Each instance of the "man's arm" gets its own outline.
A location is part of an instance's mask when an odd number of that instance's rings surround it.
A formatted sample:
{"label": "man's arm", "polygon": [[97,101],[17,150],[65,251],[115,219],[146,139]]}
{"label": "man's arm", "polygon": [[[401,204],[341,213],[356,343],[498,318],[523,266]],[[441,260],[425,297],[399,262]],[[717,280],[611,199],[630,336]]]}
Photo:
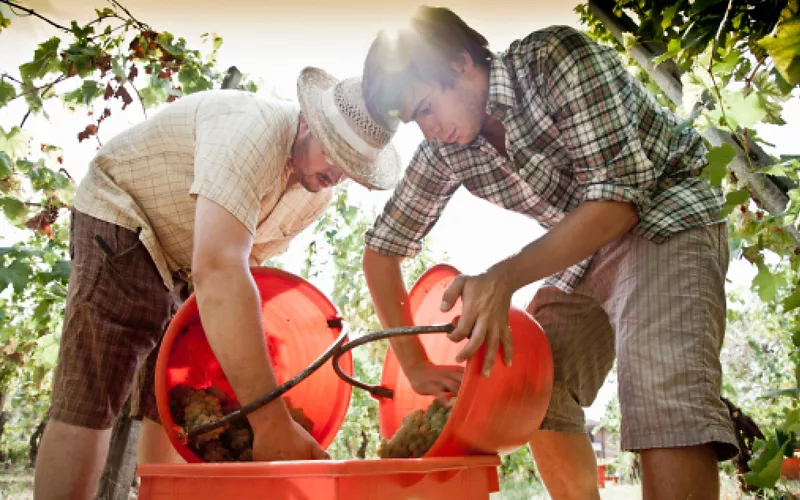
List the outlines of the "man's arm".
{"label": "man's arm", "polygon": [[[192,270],[200,315],[207,338],[240,403],[244,406],[278,386],[267,353],[261,319],[259,294],[249,269],[249,258],[253,237],[242,223],[223,207],[199,195],[197,202]],[[255,434],[254,453],[255,460],[324,458],[324,453],[310,436],[299,433],[283,401],[279,398],[247,416]]]}
{"label": "man's arm", "polygon": [[[376,311],[384,328],[390,328],[414,325],[400,266],[405,257],[418,254],[421,247],[420,242],[431,229],[460,183],[450,172],[443,159],[430,143],[423,142],[417,150],[400,182],[373,226],[365,235],[366,246],[363,258],[365,276]],[[420,394],[438,395],[443,403],[447,404],[446,392],[457,393],[463,370],[459,367],[440,367],[430,363],[418,337],[390,338],[390,344],[404,373],[408,377],[413,389]]]}
{"label": "man's arm", "polygon": [[[385,255],[367,248],[363,257],[363,267],[366,279],[377,314],[384,328],[393,328],[414,325],[410,307],[408,294],[402,278],[401,263],[405,258]],[[403,372],[408,377],[413,389],[419,393],[439,396],[443,403],[448,404],[447,393],[457,393],[463,371],[460,367],[435,366],[431,363],[418,336],[390,337],[390,345],[397,358]]]}
{"label": "man's arm", "polygon": [[458,355],[457,360],[471,358],[485,341],[487,345],[483,368],[484,376],[489,375],[499,349],[502,345],[505,363],[510,366],[513,350],[508,323],[508,313],[513,293],[524,286],[544,278],[571,266],[590,256],[606,244],[629,231],[639,220],[634,204],[624,202],[604,201],[593,201],[583,203],[543,236],[524,247],[520,252],[496,264],[479,276],[459,276],[444,293],[443,309],[450,309],[460,295],[463,300],[463,311],[457,327],[449,336],[453,341],[459,341],[472,334],[470,339]]}

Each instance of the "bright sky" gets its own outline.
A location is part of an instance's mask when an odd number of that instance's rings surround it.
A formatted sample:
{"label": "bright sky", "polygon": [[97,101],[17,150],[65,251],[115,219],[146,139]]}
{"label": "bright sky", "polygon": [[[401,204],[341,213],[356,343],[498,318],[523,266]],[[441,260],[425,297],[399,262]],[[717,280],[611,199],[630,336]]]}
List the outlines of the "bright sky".
{"label": "bright sky", "polygon": [[[201,33],[216,32],[225,40],[217,61],[222,69],[234,64],[255,79],[263,78],[265,94],[274,90],[281,96],[294,98],[296,75],[306,65],[318,66],[341,78],[359,74],[369,42],[380,27],[389,26],[403,18],[422,2],[349,0],[344,2],[297,0],[290,2],[243,0],[222,3],[208,0],[123,0],[123,4],[140,20],[148,23],[157,30],[165,30],[186,38],[192,47],[198,47]],[[446,251],[451,264],[468,273],[478,273],[544,233],[534,220],[501,209],[460,190],[454,197],[431,234],[434,255]],[[480,0],[455,0],[446,4],[490,40],[492,50],[501,51],[513,40],[551,24],[565,24],[579,27],[578,16],[572,11],[577,2],[503,0],[487,3]],[[74,136],[86,122],[81,115],[73,116],[55,107],[49,110],[52,120],[50,124],[36,122],[36,133],[50,142],[65,145],[65,167],[77,180],[83,176],[97,143],[86,141],[79,146]],[[5,7],[3,12],[13,20],[11,28],[0,33],[0,70],[16,74],[15,67],[31,59],[36,44],[57,33],[39,19],[11,17]],[[100,0],[30,0],[24,4],[66,25],[70,19],[90,20],[94,7],[103,8],[106,4]],[[405,163],[409,160],[422,136],[416,126],[403,126],[397,134],[395,143]],[[370,192],[356,185],[352,191],[352,199],[367,210],[379,210],[390,193]],[[127,126],[144,118],[138,110],[132,110],[124,119],[108,120],[101,128],[100,139],[107,140]],[[779,152],[793,153],[788,127],[765,127],[761,134],[775,143]],[[284,260],[290,269],[298,269],[308,238],[307,234],[297,239]],[[25,110],[19,104],[0,115],[0,126],[18,124]],[[614,385],[609,383],[586,416],[598,419]],[[734,264],[728,278],[738,282],[748,282],[753,274],[748,266]],[[536,283],[515,294],[514,304],[523,308],[537,287]],[[786,111],[791,123],[800,123],[800,102],[796,98]],[[2,227],[0,236],[13,236],[8,227]]]}

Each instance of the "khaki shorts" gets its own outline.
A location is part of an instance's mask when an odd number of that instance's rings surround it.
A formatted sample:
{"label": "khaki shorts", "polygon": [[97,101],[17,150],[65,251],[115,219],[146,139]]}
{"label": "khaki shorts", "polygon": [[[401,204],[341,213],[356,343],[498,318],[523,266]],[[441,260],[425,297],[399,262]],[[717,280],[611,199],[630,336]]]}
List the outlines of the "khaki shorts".
{"label": "khaki shorts", "polygon": [[[70,231],[70,252],[72,264],[68,287],[65,317],[49,413],[50,417],[61,422],[94,429],[107,429],[112,426],[127,398],[131,396],[131,415],[135,418],[147,417],[159,422],[154,393],[154,371],[160,339],[182,300],[166,288],[148,252],[135,232],[73,210]],[[106,255],[94,239],[97,234],[108,246],[113,256]]]}
{"label": "khaki shorts", "polygon": [[607,245],[597,253],[582,282],[571,295],[551,287],[539,289],[528,309],[541,325],[552,345],[555,368],[554,388],[551,403],[541,429],[571,433],[586,433],[582,407],[591,406],[613,365],[616,356],[618,364],[618,389],[621,411],[621,447],[627,450],[678,447],[713,443],[719,460],[728,460],[739,453],[728,409],[720,399],[721,377],[720,352],[723,341],[726,317],[725,277],[729,260],[727,225],[722,223],[683,231],[660,245],[630,234]]}

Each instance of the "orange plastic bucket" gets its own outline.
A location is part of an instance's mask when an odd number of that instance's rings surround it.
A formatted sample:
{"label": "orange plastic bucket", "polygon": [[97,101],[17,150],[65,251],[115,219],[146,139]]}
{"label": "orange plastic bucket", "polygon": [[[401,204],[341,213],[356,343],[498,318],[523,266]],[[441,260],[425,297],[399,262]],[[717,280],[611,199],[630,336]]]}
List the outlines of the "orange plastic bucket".
{"label": "orange plastic bucket", "polygon": [[141,480],[139,500],[212,500],[238,498],[254,500],[437,500],[444,498],[457,498],[461,500],[489,500],[490,494],[499,491],[497,470],[501,460],[496,456],[478,456],[416,460],[397,459],[381,460],[259,462],[255,463],[171,464],[146,464],[137,466],[137,473]]}
{"label": "orange plastic bucket", "polygon": [[[553,380],[553,361],[549,343],[540,326],[528,313],[512,306],[509,312],[510,329],[513,337],[514,357],[511,367],[506,367],[499,352],[489,378],[483,377],[480,372],[485,351],[485,344],[474,357],[462,364],[465,371],[458,397],[449,419],[438,439],[424,457],[437,457],[482,454],[505,454],[514,451],[527,443],[538,429],[549,404]],[[417,394],[411,387],[391,349],[386,354],[381,384],[395,391],[393,399],[380,399],[379,422],[381,435],[389,440],[400,426],[404,417],[414,410],[427,408],[435,398]],[[460,273],[450,265],[436,265],[422,275],[409,293],[411,311],[416,325],[430,325],[448,323],[461,313],[461,300],[447,313],[439,311],[443,293],[452,280]],[[427,334],[419,337],[432,363],[456,366],[455,357],[467,340],[455,344],[442,334]]]}
{"label": "orange plastic bucket", "polygon": [[[278,384],[282,384],[306,368],[334,343],[341,332],[341,327],[329,327],[329,320],[335,322],[339,317],[335,306],[315,287],[299,276],[274,268],[259,267],[250,269],[260,294],[262,317],[268,349]],[[195,295],[193,293],[179,309],[169,325],[160,348],[156,367],[155,382],[156,398],[160,419],[174,448],[190,464],[204,461],[178,438],[179,427],[173,420],[169,406],[170,389],[182,383],[196,389],[217,385],[231,397],[236,397],[208,343],[201,323]],[[313,422],[312,435],[324,449],[332,443],[343,422],[349,405],[352,387],[337,376],[330,361],[283,396],[296,408],[301,408]],[[352,356],[347,352],[341,359],[341,367],[350,376],[353,372]],[[234,342],[235,332],[230,332]]]}

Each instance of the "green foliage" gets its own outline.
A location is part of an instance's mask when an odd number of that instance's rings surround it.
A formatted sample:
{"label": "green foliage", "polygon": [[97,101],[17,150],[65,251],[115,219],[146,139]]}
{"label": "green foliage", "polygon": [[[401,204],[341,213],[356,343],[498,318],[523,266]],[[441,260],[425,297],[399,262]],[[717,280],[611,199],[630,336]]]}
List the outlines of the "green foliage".
{"label": "green foliage", "polygon": [[[211,50],[205,53],[187,48],[185,40],[166,32],[159,32],[133,18],[116,4],[95,11],[97,18],[85,24],[74,22],[61,27],[61,32],[38,45],[29,61],[21,64],[17,76],[5,71],[0,78],[0,182],[0,224],[15,228],[15,235],[3,233],[0,251],[0,400],[0,410],[9,419],[0,438],[0,455],[7,451],[13,454],[27,443],[33,430],[43,417],[49,398],[51,372],[57,358],[70,266],[68,251],[68,213],[76,185],[64,168],[62,147],[41,143],[27,130],[33,121],[50,119],[44,111],[45,102],[72,110],[85,109],[90,119],[64,135],[66,139],[82,141],[96,136],[103,122],[120,112],[136,112],[170,102],[183,95],[220,86],[225,75],[216,66],[216,54],[223,40],[215,35],[209,39]],[[26,110],[12,123],[11,105],[24,100]],[[256,92],[257,84],[245,78],[239,88]],[[13,20],[0,15],[0,28],[7,29]],[[141,110],[127,107],[140,96]]]}

